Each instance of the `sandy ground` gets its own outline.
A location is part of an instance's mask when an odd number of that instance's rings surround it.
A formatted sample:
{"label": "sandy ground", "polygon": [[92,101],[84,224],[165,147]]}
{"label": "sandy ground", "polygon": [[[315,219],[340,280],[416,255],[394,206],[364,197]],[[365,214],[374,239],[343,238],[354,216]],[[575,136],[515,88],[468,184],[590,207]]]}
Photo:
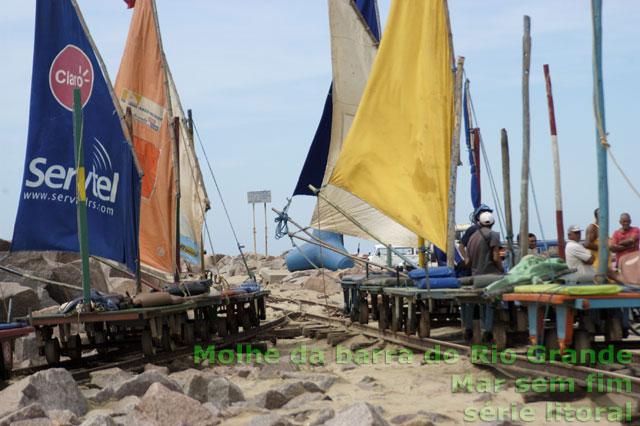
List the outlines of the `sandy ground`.
{"label": "sandy ground", "polygon": [[[580,393],[547,393],[544,401],[525,403],[522,392],[517,392],[513,379],[498,385],[499,389],[494,389],[496,376],[494,371],[475,367],[464,355],[454,363],[425,363],[423,354],[414,352],[410,361],[406,355],[401,360],[395,355],[384,361],[379,354],[377,364],[371,361],[358,364],[336,362],[344,360],[344,350],[342,359],[336,360],[336,349],[327,344],[326,339],[316,340],[300,337],[295,339],[281,339],[274,348],[281,357],[278,369],[307,372],[311,374],[336,374],[340,379],[326,392],[332,401],[316,401],[308,406],[326,407],[330,406],[338,413],[341,409],[356,402],[365,401],[380,408],[382,414],[388,422],[396,416],[422,412],[412,420],[422,419],[424,425],[428,419],[437,424],[503,424],[502,420],[519,424],[620,424],[607,420],[606,412],[602,411],[600,420],[592,419],[585,421],[588,411],[594,413],[597,407],[623,407],[629,402],[633,413],[638,402],[619,394],[604,395],[597,398],[581,397]],[[240,386],[247,398],[251,397],[279,385],[282,381],[280,377],[266,378],[257,381],[250,376],[245,379],[234,377],[233,381]],[[324,355],[324,364],[312,365],[308,363],[292,364],[289,360],[291,352],[304,346]],[[462,378],[469,374],[475,383],[482,382],[491,383],[491,391],[483,392],[476,387],[471,393],[464,390],[453,392],[453,383],[456,375]],[[275,295],[319,301],[317,292],[307,290],[281,291],[276,286],[268,288]],[[241,425],[259,414],[248,407],[247,412],[225,421],[229,425]],[[567,401],[573,410],[580,409],[581,421],[571,421],[571,417],[563,417],[557,407],[566,407]],[[377,341],[365,351],[371,352],[373,348],[389,352],[400,347]],[[344,348],[367,339],[363,336],[357,336],[340,345]],[[333,294],[327,302],[341,307],[342,294]],[[306,308],[315,313],[322,313],[322,307]],[[289,414],[301,410],[282,410],[278,413]],[[278,315],[277,311],[269,310],[272,317]]]}

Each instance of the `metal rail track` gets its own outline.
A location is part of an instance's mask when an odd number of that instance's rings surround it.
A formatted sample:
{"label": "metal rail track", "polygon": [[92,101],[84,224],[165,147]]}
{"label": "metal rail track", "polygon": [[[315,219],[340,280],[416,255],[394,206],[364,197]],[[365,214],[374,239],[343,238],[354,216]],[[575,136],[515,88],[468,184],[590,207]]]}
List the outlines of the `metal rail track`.
{"label": "metal rail track", "polygon": [[[491,359],[487,362],[477,356],[472,361],[472,347],[444,340],[411,336],[398,332],[393,332],[358,323],[345,318],[330,317],[304,312],[295,311],[271,305],[270,308],[287,312],[297,312],[304,317],[326,324],[343,327],[360,332],[364,335],[380,339],[412,349],[425,352],[429,350],[443,353],[448,350],[452,350],[461,355],[466,355],[475,365],[513,372],[519,377],[571,378],[578,384],[586,387],[588,377],[616,380],[621,380],[629,384],[630,390],[624,393],[636,397],[640,397],[640,378],[603,369],[554,361],[534,362],[526,355],[514,353],[508,357],[508,363],[500,361],[500,353],[496,353],[496,363]],[[283,302],[311,304],[326,306],[310,301],[301,301],[280,297],[268,296],[275,302]],[[632,363],[636,363],[638,359],[637,353],[632,359]]]}
{"label": "metal rail track", "polygon": [[[64,361],[54,365],[46,365],[12,370],[14,376],[26,376],[48,368],[65,368],[70,371],[75,380],[80,381],[89,378],[92,372],[103,370],[116,367],[124,369],[133,369],[144,366],[148,363],[164,363],[194,353],[194,347],[181,347],[169,352],[161,352],[152,356],[141,355],[139,344],[137,350],[131,351],[113,351],[108,354],[109,358],[119,358],[123,356],[128,358],[105,363],[103,354],[86,357],[76,361],[70,360]],[[277,319],[242,332],[222,338],[217,338],[207,342],[199,342],[200,345],[213,344],[222,349],[257,337],[261,334],[286,324],[289,319],[289,315],[283,315]]]}

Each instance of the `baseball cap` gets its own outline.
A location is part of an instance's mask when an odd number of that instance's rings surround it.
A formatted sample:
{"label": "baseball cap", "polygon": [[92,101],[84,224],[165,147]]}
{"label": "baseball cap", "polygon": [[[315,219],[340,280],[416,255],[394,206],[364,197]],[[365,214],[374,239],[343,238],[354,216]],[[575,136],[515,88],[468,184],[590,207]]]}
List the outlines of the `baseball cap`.
{"label": "baseball cap", "polygon": [[481,204],[474,210],[473,217],[475,221],[477,221],[479,217],[480,213],[487,211],[492,213],[493,211],[490,207],[485,204]]}
{"label": "baseball cap", "polygon": [[568,233],[577,232],[578,232],[582,231],[582,227],[581,229],[578,225],[570,225],[568,229]]}

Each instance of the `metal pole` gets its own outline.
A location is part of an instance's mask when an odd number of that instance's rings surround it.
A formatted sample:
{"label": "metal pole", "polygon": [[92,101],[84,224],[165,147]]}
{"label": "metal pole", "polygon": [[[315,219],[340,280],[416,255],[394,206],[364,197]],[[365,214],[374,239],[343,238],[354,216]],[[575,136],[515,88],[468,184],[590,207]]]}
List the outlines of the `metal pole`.
{"label": "metal pole", "polygon": [[254,250],[254,254],[258,255],[257,254],[256,237],[255,214],[255,203],[252,203],[253,217],[253,234]]}
{"label": "metal pole", "polygon": [[[142,293],[142,275],[141,268],[140,249],[140,245],[138,240],[137,249],[136,269],[135,273],[136,289],[136,294]],[[133,136],[133,122],[132,111],[131,107],[127,107],[126,112],[125,119],[125,123],[129,130],[129,134]]]}
{"label": "metal pole", "polygon": [[552,149],[554,165],[555,185],[556,222],[557,227],[558,249],[560,258],[565,259],[565,247],[564,234],[563,213],[561,191],[561,181],[559,155],[557,136],[552,89],[548,64],[544,64],[544,70],[548,102],[548,104]]}
{"label": "metal pole", "polygon": [[455,118],[454,130],[450,161],[450,174],[449,195],[447,221],[447,245],[446,249],[447,257],[447,266],[453,269],[455,257],[455,250],[454,246],[455,236],[455,207],[457,172],[457,168],[459,161],[459,156],[460,148],[459,144],[462,113],[461,96],[463,68],[465,57],[459,56],[457,60],[456,77],[456,84],[454,90]]}
{"label": "metal pole", "polygon": [[78,227],[79,248],[81,256],[82,268],[82,283],[84,303],[85,310],[91,310],[90,268],[89,263],[88,232],[85,183],[84,156],[84,152],[82,140],[83,126],[83,116],[81,96],[81,91],[78,87],[73,90],[74,101],[73,106],[73,126],[76,168],[77,221]]}
{"label": "metal pole", "polygon": [[510,177],[510,165],[507,130],[501,129],[501,136],[502,160],[503,184],[505,203],[506,236],[507,250],[510,255],[510,268],[515,264],[515,254],[513,244],[513,234],[512,219],[511,200]]}
{"label": "metal pole", "polygon": [[524,20],[523,55],[522,89],[523,99],[523,153],[521,183],[521,206],[520,210],[521,216],[520,243],[520,260],[528,254],[528,245],[525,240],[528,240],[528,190],[529,168],[530,134],[529,94],[529,76],[531,47],[530,28],[530,17],[525,15]]}
{"label": "metal pole", "polygon": [[603,144],[605,141],[606,130],[602,73],[602,39],[601,14],[602,4],[601,0],[592,0],[592,13],[594,37],[593,67],[594,83],[594,104],[596,120],[596,146],[598,170],[599,217],[599,248],[598,279],[604,283],[608,268],[609,249],[607,241],[608,231],[608,190],[606,150]]}
{"label": "metal pole", "polygon": [[[176,193],[176,222],[175,226],[176,236],[175,248],[176,252],[175,258],[176,264],[176,271],[174,275],[174,282],[179,282],[179,274],[182,272],[181,267],[180,238],[181,240],[180,225],[180,204],[181,200],[180,181],[178,178],[176,181],[177,188]],[[176,157],[176,162],[179,166],[179,147],[180,125],[179,117],[174,117],[174,134],[175,150],[174,154]],[[178,166],[175,172],[179,174],[180,170]]]}
{"label": "metal pole", "polygon": [[266,203],[267,202],[263,203],[264,207],[265,233],[265,259],[268,255],[267,236],[268,236],[267,223],[267,210]]}

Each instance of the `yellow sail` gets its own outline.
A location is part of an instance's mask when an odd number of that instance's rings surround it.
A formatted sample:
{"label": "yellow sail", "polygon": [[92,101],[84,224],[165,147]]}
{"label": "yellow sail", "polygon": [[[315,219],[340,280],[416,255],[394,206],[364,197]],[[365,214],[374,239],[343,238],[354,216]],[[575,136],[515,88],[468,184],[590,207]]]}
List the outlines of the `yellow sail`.
{"label": "yellow sail", "polygon": [[[345,211],[383,239],[394,244],[414,244],[418,235],[441,247],[446,247],[449,168],[454,116],[452,59],[447,11],[443,0],[397,0],[392,3],[387,25],[363,97],[328,184],[322,191],[326,197],[340,205]],[[358,229],[331,229],[332,217],[316,218],[315,226],[369,239]]]}

